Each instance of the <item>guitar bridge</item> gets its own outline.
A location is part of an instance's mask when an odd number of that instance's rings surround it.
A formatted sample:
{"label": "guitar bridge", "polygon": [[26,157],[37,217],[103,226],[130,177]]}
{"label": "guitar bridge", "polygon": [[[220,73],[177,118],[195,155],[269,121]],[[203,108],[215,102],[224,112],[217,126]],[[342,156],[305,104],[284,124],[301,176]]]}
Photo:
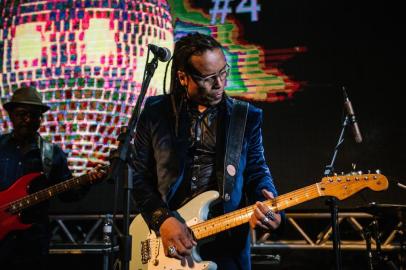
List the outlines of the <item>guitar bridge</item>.
{"label": "guitar bridge", "polygon": [[141,241],[141,260],[142,264],[147,264],[148,262],[151,258],[150,242],[148,238],[147,240],[143,241]]}

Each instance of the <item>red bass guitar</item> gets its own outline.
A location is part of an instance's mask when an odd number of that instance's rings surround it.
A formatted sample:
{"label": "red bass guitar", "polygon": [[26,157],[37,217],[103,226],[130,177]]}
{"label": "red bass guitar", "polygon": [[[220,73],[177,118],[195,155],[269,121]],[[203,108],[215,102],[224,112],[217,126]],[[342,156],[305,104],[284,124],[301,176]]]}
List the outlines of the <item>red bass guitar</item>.
{"label": "red bass guitar", "polygon": [[28,194],[29,187],[32,181],[44,175],[41,173],[30,173],[20,178],[11,186],[7,190],[0,192],[0,240],[2,240],[9,232],[17,230],[24,230],[29,228],[31,224],[22,223],[20,217],[21,211],[32,206],[49,199],[59,194],[70,190],[73,188],[85,185],[96,181],[100,179],[91,179],[89,175],[85,174],[78,177],[75,177],[47,188],[31,194]]}

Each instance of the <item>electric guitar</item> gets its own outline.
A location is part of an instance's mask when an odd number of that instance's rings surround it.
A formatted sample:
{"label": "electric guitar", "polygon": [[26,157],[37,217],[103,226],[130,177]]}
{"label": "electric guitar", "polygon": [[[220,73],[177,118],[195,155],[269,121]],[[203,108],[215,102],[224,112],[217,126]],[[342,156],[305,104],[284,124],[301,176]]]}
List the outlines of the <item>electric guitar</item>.
{"label": "electric guitar", "polygon": [[76,177],[70,179],[34,193],[28,194],[29,187],[31,182],[36,179],[43,176],[44,173],[36,172],[34,173],[30,173],[20,178],[6,190],[0,192],[0,240],[2,240],[9,232],[17,230],[24,230],[30,228],[31,224],[22,223],[20,217],[21,211],[64,192],[71,190],[73,188],[86,185],[100,179],[92,180],[88,174],[86,174]]}
{"label": "electric guitar", "polygon": [[[341,200],[345,199],[365,188],[369,188],[375,191],[381,191],[387,189],[388,185],[388,181],[386,177],[380,174],[355,174],[351,175],[346,175],[326,177],[322,178],[322,181],[299,189],[263,202],[274,211],[279,211],[319,197],[328,196],[333,196]],[[162,243],[160,237],[150,230],[140,214],[133,221],[130,227],[130,232],[132,235],[132,258],[130,265],[130,270],[163,269],[168,270],[181,269],[185,270],[190,269],[196,270],[205,269],[217,269],[216,263],[202,260],[197,252],[196,248],[193,248],[192,255],[181,261],[177,259],[171,258],[165,256]],[[254,205],[237,210],[206,221],[209,210],[210,203],[217,199],[220,194],[216,191],[208,191],[196,197],[178,210],[178,213],[185,219],[186,223],[192,231],[197,241],[248,222],[254,210]]]}

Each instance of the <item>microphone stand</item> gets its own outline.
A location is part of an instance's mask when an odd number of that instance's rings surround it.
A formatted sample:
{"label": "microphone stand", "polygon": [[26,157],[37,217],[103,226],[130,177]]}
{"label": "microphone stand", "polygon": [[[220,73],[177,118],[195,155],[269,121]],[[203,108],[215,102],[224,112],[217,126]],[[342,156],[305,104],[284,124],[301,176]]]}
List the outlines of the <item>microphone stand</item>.
{"label": "microphone stand", "polygon": [[[332,227],[333,247],[335,258],[335,270],[341,270],[341,250],[339,236],[338,210],[337,200],[334,196],[327,199],[326,204],[330,207]],[[329,165],[326,165],[324,172],[325,177],[330,175],[334,173],[334,165],[338,151],[339,147],[341,146],[344,141],[344,136],[345,130],[349,123],[349,118],[347,114],[343,122],[342,127],[338,141],[333,153],[332,159]]]}
{"label": "microphone stand", "polygon": [[[120,255],[122,263],[122,269],[126,270],[129,269],[129,264],[131,257],[132,238],[129,233],[130,219],[130,206],[131,192],[133,188],[132,175],[128,165],[132,155],[135,154],[134,150],[131,144],[135,131],[136,124],[139,116],[142,104],[150,82],[158,65],[158,58],[156,55],[148,64],[149,53],[148,49],[147,61],[140,93],[138,98],[127,128],[123,136],[122,140],[120,140],[116,155],[113,160],[110,174],[108,179],[113,179],[115,182],[120,180],[120,175],[122,175],[123,170],[126,170],[126,177],[122,177],[123,183],[123,187],[125,195],[123,199],[123,207],[124,211],[123,216],[123,232],[120,236],[119,245]],[[128,167],[125,166],[127,163]]]}

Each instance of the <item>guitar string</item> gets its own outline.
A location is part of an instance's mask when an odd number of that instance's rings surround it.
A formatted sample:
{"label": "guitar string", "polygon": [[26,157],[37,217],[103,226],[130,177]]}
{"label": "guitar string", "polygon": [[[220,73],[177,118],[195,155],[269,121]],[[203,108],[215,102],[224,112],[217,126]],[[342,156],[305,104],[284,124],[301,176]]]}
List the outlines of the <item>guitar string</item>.
{"label": "guitar string", "polygon": [[[191,227],[192,231],[197,231],[198,234],[201,229],[202,231],[213,230],[207,227],[211,227],[220,229],[219,232],[239,225],[247,222],[245,215],[250,216],[254,210],[254,206],[253,205],[231,212],[219,217],[214,218],[192,226]],[[288,193],[281,195],[274,199],[263,201],[268,206],[278,209],[278,205],[282,205],[282,202],[287,200],[293,202],[290,207],[299,203],[292,201],[292,197],[300,197],[307,193],[307,197],[313,197],[309,200],[320,197],[317,186],[317,184],[324,184],[321,182],[319,183],[313,184]],[[42,199],[46,199],[49,194],[49,189],[37,192],[26,197],[4,205],[0,209],[6,209],[13,204],[18,204],[23,201],[36,195]],[[78,177],[77,177],[58,184],[53,187],[58,193],[65,190],[64,186],[88,176],[89,175],[83,175]],[[354,178],[350,182],[346,181],[340,184],[352,185],[360,182],[354,182]],[[328,188],[331,189],[340,189],[340,185],[334,182],[335,186]],[[237,223],[239,218],[242,223],[235,225],[228,223]],[[359,178],[370,177],[370,175],[360,175]],[[18,207],[12,210],[17,212],[22,210]],[[378,179],[372,178],[374,181]],[[361,188],[366,188],[366,184],[365,186]],[[326,191],[327,187],[324,188]],[[286,209],[284,208],[279,210]]]}
{"label": "guitar string", "polygon": [[[87,176],[88,178],[88,174],[85,174],[80,176],[64,181],[46,189],[28,195],[24,197],[11,202],[5,204],[0,207],[1,210],[6,210],[13,206],[13,204],[14,204],[18,205],[26,203],[24,201],[33,199],[37,202],[40,202],[52,197],[52,193],[50,196],[49,191],[55,190],[57,194],[69,189],[70,188],[62,187],[66,185],[71,185],[73,181],[74,182],[79,181],[77,184],[81,184],[89,182],[90,178],[86,179]],[[29,202],[27,205],[20,206],[16,206],[12,211],[16,213],[24,209],[28,206]],[[111,166],[107,165],[103,165],[101,169],[107,170]],[[39,196],[39,200],[34,198],[36,197],[34,196]],[[82,181],[85,180],[87,181]]]}
{"label": "guitar string", "polygon": [[[54,194],[58,194],[70,188],[70,186],[75,186],[75,183],[79,185],[84,183],[86,179],[87,175],[81,175],[83,176],[76,177],[57,184],[51,187],[34,193],[4,205],[1,209],[6,209],[11,207],[14,205],[18,205],[11,211],[15,212],[19,212],[24,209],[30,204],[25,202],[29,201],[35,201],[36,203],[41,202],[47,199],[52,197]],[[68,185],[68,188],[67,188],[63,186]],[[53,193],[49,194],[49,192],[50,191]]]}
{"label": "guitar string", "polygon": [[[253,205],[237,210],[219,217],[214,218],[204,222],[203,222],[190,227],[193,231],[197,230],[198,232],[200,227],[203,230],[210,230],[214,228],[223,229],[219,231],[221,231],[247,222],[245,221],[241,222],[241,223],[234,226],[227,224],[224,226],[223,222],[234,223],[238,223],[237,219],[248,219],[243,217],[248,214],[249,216],[253,213],[254,209]],[[274,199],[263,201],[268,206],[279,205],[285,196],[286,197],[300,196],[301,193],[306,195],[306,191],[310,195],[318,194],[318,192],[314,192],[314,188],[311,188],[317,184],[313,184],[313,185],[301,188],[301,189],[294,191],[288,193],[280,196]],[[213,228],[206,228],[211,226]]]}
{"label": "guitar string", "polygon": [[[49,191],[54,191],[56,195],[57,193],[58,195],[58,188],[56,184],[56,186],[43,190],[34,193],[26,196],[25,197],[12,202],[8,205],[11,207],[16,204],[16,207],[11,211],[15,212],[19,212],[29,206],[29,203],[27,203],[27,199],[29,201],[34,201],[37,203],[41,202],[45,200],[49,197]],[[69,185],[76,179],[72,179],[67,181]]]}
{"label": "guitar string", "polygon": [[[223,231],[232,227],[234,227],[247,222],[249,218],[253,211],[253,205],[245,208],[232,212],[224,216],[220,217],[201,223],[195,225],[192,229],[198,229],[199,226],[203,227],[202,230],[202,236],[207,236],[213,234],[212,231],[218,232]],[[281,196],[286,197],[285,195],[296,195],[301,192],[292,192]],[[282,201],[280,197],[277,197],[278,200],[276,200],[277,204]],[[341,188],[338,186],[329,189],[336,189]],[[268,205],[271,201],[269,200],[265,201]],[[313,199],[319,196],[317,191],[316,195]],[[350,181],[345,183],[353,185]],[[210,227],[210,223],[215,223],[215,225],[211,224],[211,229]],[[224,227],[224,221],[227,222]],[[240,213],[245,212],[245,215]],[[244,218],[244,215],[248,216]],[[308,188],[309,186],[302,189]],[[365,186],[360,189],[367,187]],[[230,224],[230,222],[233,223],[235,224]],[[231,220],[234,219],[234,223],[233,220]],[[196,232],[199,233],[201,232]]]}
{"label": "guitar string", "polygon": [[[249,219],[254,210],[254,206],[250,206],[245,208],[237,210],[226,215],[212,219],[203,223],[198,224],[193,227],[193,232],[197,227],[197,234],[202,238],[225,230],[242,224],[248,222]],[[280,200],[274,199],[276,200],[269,200],[264,202],[267,206],[272,206],[272,204],[280,204]],[[308,194],[314,196],[315,194],[318,195],[318,192],[308,192]],[[199,227],[202,227],[202,232],[199,231]],[[311,198],[316,198],[316,196]]]}
{"label": "guitar string", "polygon": [[[250,216],[254,210],[254,206],[248,206],[248,207],[241,209],[235,211],[220,217],[195,225],[197,227],[202,226],[204,230],[216,228],[220,230],[220,231],[224,230],[224,227],[230,227],[229,223],[237,223],[237,225],[230,226],[234,227],[248,221],[249,217],[244,217],[245,215]],[[316,192],[314,188],[315,184],[314,185],[308,186],[300,189],[278,197],[274,199],[265,201],[265,204],[272,207],[276,204],[278,206],[282,206],[282,202],[287,199],[284,198],[303,196],[301,195],[306,193],[312,199],[316,198],[321,195],[317,192]],[[226,221],[226,226],[224,226],[224,222]],[[211,224],[212,228],[209,228]]]}
{"label": "guitar string", "polygon": [[[52,197],[55,194],[49,194],[49,191],[56,191],[56,195],[67,190],[71,187],[64,187],[65,185],[69,185],[73,184],[74,187],[75,185],[76,184],[81,185],[86,183],[91,182],[88,174],[85,174],[80,176],[72,178],[72,179],[64,181],[44,190],[39,191],[29,195],[23,198],[19,199],[4,206],[2,208],[6,209],[10,207],[14,204],[20,205],[25,203],[24,201],[30,200],[31,199],[36,197],[34,196],[39,196],[39,199],[35,199],[36,203],[40,202]],[[27,205],[19,206],[13,209],[14,212],[18,212],[24,209],[28,206],[29,202]],[[102,168],[107,170],[110,166],[108,165],[104,165],[106,166],[102,166]]]}
{"label": "guitar string", "polygon": [[[204,231],[209,230],[207,236],[212,235],[210,232],[215,229],[217,229],[216,232],[220,232],[233,227],[246,223],[249,219],[249,217],[245,217],[245,215],[249,216],[254,212],[254,207],[253,205],[237,210],[222,216],[211,219],[195,225],[191,226],[191,229],[198,234],[204,235]],[[277,197],[277,198],[270,200],[264,201],[265,204],[271,207],[275,205],[278,206],[283,204],[283,202],[287,200],[293,202],[291,197],[301,197],[307,194],[310,199],[309,200],[326,195],[319,195],[317,184],[324,184],[321,182],[308,186],[299,189]],[[341,185],[337,185],[336,181],[332,183],[336,185],[332,187],[324,187],[323,193],[325,193],[328,189],[331,193],[340,189],[342,185],[353,186],[355,184],[359,184],[366,176],[370,180],[371,175],[359,176],[351,176],[351,178],[359,177],[361,179],[356,181],[352,180],[347,182],[345,178],[341,184]],[[363,185],[360,189],[367,187],[367,185]],[[295,205],[299,203],[295,203],[290,205],[290,207]],[[371,178],[375,181],[378,180],[373,177]],[[202,233],[198,230],[203,230],[203,233]],[[327,185],[331,183],[324,183]],[[286,209],[284,208],[279,210]]]}

